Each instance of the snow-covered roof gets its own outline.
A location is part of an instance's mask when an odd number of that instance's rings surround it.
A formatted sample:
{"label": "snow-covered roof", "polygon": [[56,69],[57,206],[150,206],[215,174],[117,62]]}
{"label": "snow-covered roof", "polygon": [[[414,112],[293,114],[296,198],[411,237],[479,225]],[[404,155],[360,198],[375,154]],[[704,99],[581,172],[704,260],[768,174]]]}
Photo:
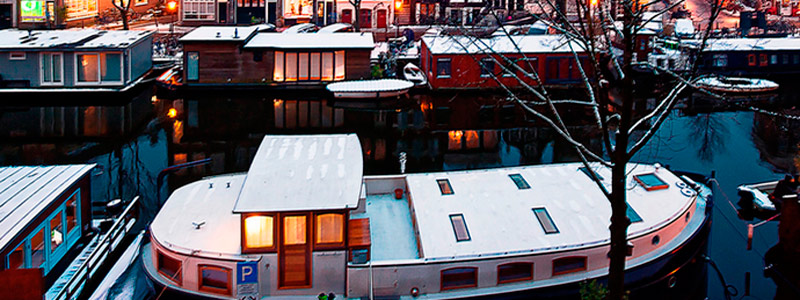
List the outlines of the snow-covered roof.
{"label": "snow-covered roof", "polygon": [[[540,249],[555,249],[607,243],[611,211],[608,201],[588,175],[580,171],[581,163],[570,163],[482,170],[418,174],[409,174],[406,181],[415,215],[419,242],[425,259],[449,258],[456,256],[473,256]],[[681,180],[668,170],[660,169],[656,175],[670,186],[666,189],[647,191],[630,176],[627,185],[627,200],[631,208],[641,217],[642,221],[632,223],[628,231],[630,236],[640,235],[680,217],[693,201],[694,191],[685,191],[676,184]],[[456,241],[450,215],[462,214],[470,237],[468,241]],[[557,228],[557,233],[545,234],[532,209],[544,207]],[[630,164],[628,169],[634,175],[654,172],[654,166]],[[509,174],[520,174],[529,185],[530,189],[518,189]],[[452,195],[443,195],[437,183],[437,179],[447,179],[453,191]],[[603,177],[606,187],[610,189],[610,170],[599,166],[596,173]]]}
{"label": "snow-covered roof", "polygon": [[344,32],[342,33],[317,33],[312,35],[304,34],[259,33],[254,36],[249,42],[245,44],[244,48],[268,48],[291,49],[374,49],[374,43],[372,33],[354,33]]}
{"label": "snow-covered roof", "polygon": [[[794,38],[731,38],[729,39],[708,39],[706,48],[704,50],[705,52],[714,51],[737,51],[782,50],[800,50],[800,39]],[[694,43],[699,44],[699,41],[693,41]]]}
{"label": "snow-covered roof", "polygon": [[317,31],[317,33],[323,33],[327,34],[331,33],[335,33],[341,30],[345,30],[353,27],[352,24],[344,23],[336,23],[329,25],[322,28]]}
{"label": "snow-covered roof", "polygon": [[212,41],[227,41],[229,42],[244,41],[250,37],[254,33],[258,31],[267,30],[275,27],[270,24],[258,24],[260,25],[244,26],[200,26],[185,35],[178,40],[181,42]]}
{"label": "snow-covered roof", "polygon": [[149,31],[124,31],[120,30],[110,31],[103,31],[94,29],[56,30],[32,30],[29,35],[28,31],[13,29],[8,29],[4,30],[0,30],[0,49],[41,49],[61,47],[70,47],[86,49],[89,48],[126,48],[130,45],[135,43],[150,36],[153,33]]}
{"label": "snow-covered roof", "polygon": [[32,225],[33,220],[45,211],[57,198],[94,167],[94,164],[79,165],[31,166],[16,166],[0,167],[0,249],[6,247],[13,238],[27,227]]}
{"label": "snow-covered roof", "polygon": [[325,87],[330,91],[335,93],[340,92],[379,92],[390,91],[407,90],[415,85],[411,82],[406,80],[396,79],[378,79],[376,80],[361,80],[337,82],[329,84]]}
{"label": "snow-covered roof", "polygon": [[468,53],[477,54],[502,53],[504,54],[523,53],[541,53],[545,52],[550,53],[570,53],[573,49],[577,52],[585,52],[578,42],[572,42],[572,48],[567,44],[568,40],[562,35],[524,35],[502,36],[494,36],[486,38],[478,38],[470,36],[457,35],[459,36],[423,36],[422,40],[427,46],[432,54],[464,54]]}
{"label": "snow-covered roof", "polygon": [[675,33],[679,35],[693,35],[695,32],[695,28],[691,19],[679,19],[675,20]]}
{"label": "snow-covered roof", "polygon": [[355,134],[340,134],[336,135],[312,135],[266,136],[263,140],[248,171],[246,179],[234,207],[234,212],[268,212],[318,210],[356,208],[359,195],[363,171],[363,164],[360,142]]}

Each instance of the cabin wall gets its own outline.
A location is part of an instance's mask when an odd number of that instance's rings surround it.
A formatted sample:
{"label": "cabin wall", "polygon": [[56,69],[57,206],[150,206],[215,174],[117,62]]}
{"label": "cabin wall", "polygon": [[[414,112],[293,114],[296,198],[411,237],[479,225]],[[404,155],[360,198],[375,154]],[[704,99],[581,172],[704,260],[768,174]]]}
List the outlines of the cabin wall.
{"label": "cabin wall", "polygon": [[[728,75],[743,75],[796,74],[800,73],[800,51],[782,50],[783,51],[763,50],[757,50],[755,51],[708,51],[703,53],[702,69],[710,72]],[[724,55],[727,63],[723,66],[715,64],[715,60],[719,57]],[[754,63],[750,63],[750,59],[754,59]],[[763,63],[762,59],[767,59]]]}
{"label": "cabin wall", "polygon": [[2,51],[0,54],[0,76],[2,80],[28,80],[30,83],[30,87],[39,86],[40,82],[39,71],[39,56],[38,52],[28,51],[24,60],[11,60],[10,58],[11,52],[24,52],[22,51]]}
{"label": "cabin wall", "polygon": [[370,59],[371,49],[350,49],[345,51],[345,76],[346,80],[354,80],[367,79],[371,78]]}
{"label": "cabin wall", "polygon": [[[144,75],[152,69],[153,36],[151,33],[150,36],[137,43],[129,48],[129,53],[130,59],[124,62],[126,69],[125,75],[129,82],[134,80]],[[126,70],[130,68],[130,73]],[[128,73],[131,76],[128,78]]]}
{"label": "cabin wall", "polygon": [[[187,66],[187,53],[192,52],[198,52],[198,80],[194,81],[186,81],[188,85],[195,83],[225,83],[230,78],[231,82],[240,82],[239,76],[241,72],[244,58],[240,50],[240,44],[237,42],[203,42],[193,43],[184,43],[184,66]],[[188,78],[186,68],[184,68],[184,78]]]}

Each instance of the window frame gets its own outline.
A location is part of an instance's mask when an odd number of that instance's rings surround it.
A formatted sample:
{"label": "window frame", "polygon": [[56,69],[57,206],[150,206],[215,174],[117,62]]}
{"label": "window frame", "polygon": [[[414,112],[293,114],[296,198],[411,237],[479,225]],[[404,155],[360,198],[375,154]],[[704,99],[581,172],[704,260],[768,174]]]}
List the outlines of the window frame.
{"label": "window frame", "polygon": [[[217,16],[217,0],[183,0],[182,3],[183,5],[180,9],[183,19],[189,21],[211,21],[216,20]],[[210,13],[208,12],[207,8],[211,8],[212,12]],[[201,7],[206,10],[202,13],[200,12],[202,11]]]}
{"label": "window frame", "polygon": [[[157,273],[166,279],[180,286],[182,285],[182,277],[183,261],[168,255],[158,248],[156,251],[156,266],[155,266]],[[173,278],[173,277],[162,272],[161,263],[161,258],[164,257],[178,262],[178,269],[176,272],[177,276]]]}
{"label": "window frame", "polygon": [[[438,186],[442,196],[449,195],[454,195],[454,190],[450,182],[449,183],[449,178],[442,178],[440,179],[436,179],[437,186]],[[442,184],[447,184],[445,185],[449,188],[449,192],[445,192],[443,188]]]}
{"label": "window frame", "polygon": [[[13,52],[9,52],[9,60],[12,61],[18,61],[25,60],[27,59],[27,55],[26,52],[19,51],[15,51]],[[21,53],[21,57],[19,56]]]}
{"label": "window frame", "polygon": [[495,66],[495,62],[493,58],[490,57],[480,58],[479,65],[480,77],[485,78],[491,78],[494,73]]}
{"label": "window frame", "polygon": [[[275,213],[242,213],[240,220],[240,228],[241,236],[240,240],[242,252],[243,254],[260,253],[277,253],[278,235],[278,215]],[[252,216],[265,216],[272,217],[272,221],[273,225],[272,227],[273,235],[272,234],[273,239],[272,246],[268,247],[247,247],[246,242],[245,219]]]}
{"label": "window frame", "polygon": [[[547,207],[540,206],[542,207],[536,207],[532,208],[532,213],[533,211],[534,216],[539,223],[543,231],[546,235],[552,234],[556,234],[560,233],[560,231],[555,223],[555,222],[549,212],[546,208]],[[548,221],[552,226],[554,230],[551,231],[547,229],[543,221],[536,212],[538,211],[536,210],[542,210],[546,216]]]}
{"label": "window frame", "polygon": [[[452,229],[453,229],[455,239],[457,243],[460,242],[464,242],[471,241],[471,235],[469,231],[467,223],[463,213],[459,213],[455,214],[450,214],[449,217]],[[460,239],[458,235],[458,231],[456,227],[456,222],[455,224],[454,218],[458,218],[459,216],[464,227],[464,231],[466,234],[466,238],[464,239]]]}
{"label": "window frame", "polygon": [[[86,52],[75,52],[73,55],[74,68],[73,72],[74,84],[77,86],[110,86],[123,84],[125,78],[124,73],[125,68],[124,63],[124,53],[121,51],[88,51]],[[97,58],[97,81],[78,81],[78,68],[79,64],[77,59],[79,55],[95,55]],[[102,58],[109,54],[118,54],[120,58],[119,61],[120,67],[119,71],[120,81],[102,81],[102,65],[103,63]],[[199,58],[198,63],[199,65]]]}
{"label": "window frame", "polygon": [[21,265],[18,269],[30,268],[30,241],[26,238],[15,247],[9,249],[12,251],[8,253],[5,257],[4,266],[6,270],[11,269],[10,262],[10,257],[16,249],[22,247],[22,255],[23,260]]}
{"label": "window frame", "polygon": [[[509,177],[518,189],[519,190],[531,189],[530,185],[521,173],[511,173],[513,174],[508,174]],[[519,182],[515,179],[517,179],[522,182],[520,182]],[[524,184],[520,186],[520,183]]]}
{"label": "window frame", "polygon": [[759,66],[767,66],[768,64],[768,58],[767,54],[763,53],[759,54]]}
{"label": "window frame", "polygon": [[[633,179],[641,186],[647,191],[654,191],[664,189],[668,189],[669,185],[666,181],[662,179],[657,175],[653,172],[648,172],[650,173],[644,173],[633,175]],[[653,185],[649,185],[644,183],[639,177],[641,177],[642,176],[653,176],[661,182],[663,184]]]}
{"label": "window frame", "polygon": [[[198,290],[202,291],[229,296],[232,295],[232,270],[224,267],[205,264],[198,264]],[[223,289],[217,287],[207,286],[203,284],[203,270],[212,270],[224,272],[227,276],[226,287],[227,288]]]}
{"label": "window frame", "polygon": [[757,64],[756,54],[751,53],[747,55],[748,66],[756,66]]}
{"label": "window frame", "polygon": [[[478,283],[478,267],[454,267],[452,268],[444,269],[440,271],[440,291],[468,288],[477,287]],[[469,284],[466,284],[450,286],[445,287],[445,273],[449,271],[453,271],[456,270],[471,270],[472,273],[473,283]]]}
{"label": "window frame", "polygon": [[[39,61],[40,85],[45,86],[64,86],[64,56],[62,52],[43,52],[38,56],[40,57]],[[43,71],[44,64],[44,60],[48,57],[50,57],[50,63],[52,68],[52,57],[56,55],[59,56],[60,64],[59,68],[60,74],[60,81],[45,81],[45,75]],[[77,82],[77,77],[75,77],[75,81]],[[51,71],[51,80],[52,78],[52,70]]]}
{"label": "window frame", "polygon": [[[312,214],[313,222],[312,227],[313,251],[322,250],[343,250],[346,248],[347,232],[347,226],[348,215],[343,211],[329,211],[325,212],[316,212]],[[342,222],[341,226],[342,236],[342,241],[338,243],[318,243],[317,240],[318,231],[317,230],[318,216],[325,215],[328,214],[334,214],[342,216]]]}
{"label": "window frame", "polygon": [[[552,260],[552,276],[556,276],[585,271],[588,270],[588,260],[587,256],[569,256],[557,258]],[[582,260],[582,268],[563,270],[556,272],[556,264],[559,262],[568,261],[571,263],[573,262],[569,260]]]}
{"label": "window frame", "polygon": [[[499,264],[497,267],[497,285],[517,282],[525,281],[529,281],[533,280],[534,276],[534,263],[530,262],[508,262],[510,263]],[[501,279],[501,267],[511,267],[513,266],[524,266],[530,270],[529,276],[521,278],[509,279]]]}
{"label": "window frame", "polygon": [[[539,77],[539,72],[538,70],[539,66],[539,62],[538,57],[532,56],[534,57],[525,57],[517,61],[518,65],[522,63],[520,66],[521,70],[516,70],[519,72],[518,76],[522,79],[536,80],[536,77]],[[527,67],[530,63],[531,68],[536,72],[534,73],[528,73]]]}
{"label": "window frame", "polygon": [[[451,58],[437,58],[436,61],[436,78],[438,79],[442,79],[451,78],[452,74],[452,62]],[[444,63],[446,62],[448,67],[447,70],[447,74],[440,74],[440,63]]]}

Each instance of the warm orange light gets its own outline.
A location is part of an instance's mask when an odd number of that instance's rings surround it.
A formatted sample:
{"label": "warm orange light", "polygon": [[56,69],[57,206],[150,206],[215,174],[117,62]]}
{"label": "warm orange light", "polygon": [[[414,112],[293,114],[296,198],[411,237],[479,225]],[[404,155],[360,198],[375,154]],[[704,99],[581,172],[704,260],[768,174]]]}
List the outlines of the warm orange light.
{"label": "warm orange light", "polygon": [[177,110],[174,108],[170,108],[168,111],[167,116],[171,118],[175,118],[177,115]]}
{"label": "warm orange light", "polygon": [[450,138],[456,140],[460,140],[463,134],[463,131],[450,131],[449,134]]}
{"label": "warm orange light", "polygon": [[274,107],[279,107],[283,104],[283,100],[278,99],[274,99],[276,100],[273,100]]}
{"label": "warm orange light", "polygon": [[167,6],[168,10],[173,11],[176,9],[177,5],[178,4],[174,1],[171,1],[167,3]]}
{"label": "warm orange light", "polygon": [[590,4],[593,6],[596,6],[598,4],[598,0],[590,0]]}
{"label": "warm orange light", "polygon": [[269,216],[249,216],[244,220],[245,234],[245,245],[249,248],[256,248],[273,247],[273,218]]}
{"label": "warm orange light", "polygon": [[395,9],[397,10],[401,10],[402,8],[402,1],[398,0],[396,0],[395,3]]}

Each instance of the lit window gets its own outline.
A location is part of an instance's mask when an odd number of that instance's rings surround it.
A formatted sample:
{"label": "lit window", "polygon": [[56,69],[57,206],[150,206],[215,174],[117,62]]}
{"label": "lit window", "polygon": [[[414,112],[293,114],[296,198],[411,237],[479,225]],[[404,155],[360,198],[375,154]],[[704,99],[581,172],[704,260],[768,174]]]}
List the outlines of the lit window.
{"label": "lit window", "polygon": [[449,59],[437,59],[437,66],[436,64],[437,69],[436,70],[437,78],[450,78],[451,74],[451,60]]}
{"label": "lit window", "polygon": [[31,261],[30,268],[37,268],[41,267],[44,263],[45,259],[45,233],[44,228],[41,228],[31,239],[30,243],[31,247]]}
{"label": "lit window", "polygon": [[497,272],[498,280],[498,284],[514,282],[532,280],[533,278],[533,263],[523,262],[517,263],[511,263],[500,265],[499,264]]}
{"label": "lit window", "polygon": [[158,272],[162,275],[180,285],[182,280],[181,272],[182,262],[178,260],[165,255],[158,250],[157,255]]}
{"label": "lit window", "polygon": [[437,179],[436,181],[438,185],[442,195],[450,195],[454,194],[454,192],[452,188],[448,179]]}
{"label": "lit window", "polygon": [[335,72],[335,80],[344,80],[345,78],[345,51],[336,51],[335,54],[335,61],[336,65]]}
{"label": "lit window", "polygon": [[245,235],[245,248],[269,248],[274,246],[273,227],[274,226],[273,217],[269,216],[255,215],[246,217],[244,221]]}
{"label": "lit window", "polygon": [[57,251],[59,246],[63,244],[64,240],[64,234],[62,220],[62,213],[57,213],[50,221],[50,245],[51,253]]}
{"label": "lit window", "polygon": [[321,78],[320,72],[321,70],[321,57],[320,53],[311,53],[310,56],[310,80],[320,80]]}
{"label": "lit window", "polygon": [[231,295],[231,273],[230,269],[213,266],[201,265],[198,267],[201,281],[199,286],[200,290],[227,295]]}
{"label": "lit window", "polygon": [[285,80],[288,81],[296,81],[297,79],[297,53],[286,53],[285,56],[286,56],[285,69]]}
{"label": "lit window", "polygon": [[25,267],[24,260],[25,255],[24,246],[24,242],[21,244],[10,253],[9,253],[7,257],[8,261],[6,269],[17,269]]}
{"label": "lit window", "polygon": [[298,56],[299,63],[298,72],[298,80],[308,80],[309,78],[309,54],[307,53],[299,53]]}
{"label": "lit window", "polygon": [[526,180],[523,178],[521,174],[509,174],[509,176],[518,188],[519,189],[530,189],[530,187]]}
{"label": "lit window", "polygon": [[275,52],[273,80],[277,82],[282,82],[284,79],[284,52],[278,51]]}
{"label": "lit window", "polygon": [[542,228],[546,234],[558,233],[559,231],[554,222],[550,216],[546,208],[533,208],[533,211]]}
{"label": "lit window", "polygon": [[465,220],[462,214],[457,214],[453,215],[450,215],[451,224],[453,228],[457,242],[466,241],[470,241],[471,239]]}
{"label": "lit window", "polygon": [[98,73],[98,54],[76,54],[76,60],[78,64],[77,69],[77,82],[96,82],[99,80]]}
{"label": "lit window", "polygon": [[329,52],[325,52],[327,53],[322,53],[322,81],[332,81],[333,79],[333,53]]}
{"label": "lit window", "polygon": [[648,191],[651,191],[663,189],[668,189],[669,185],[658,177],[658,176],[653,173],[644,174],[634,175],[634,179]]}
{"label": "lit window", "polygon": [[283,223],[282,225],[284,229],[283,233],[284,235],[284,245],[301,245],[306,243],[306,216],[284,216],[283,219]]}
{"label": "lit window", "polygon": [[78,190],[67,200],[65,213],[66,215],[66,232],[69,233],[73,232],[74,229],[77,228],[79,211],[78,205],[79,205],[78,199],[80,190]]}
{"label": "lit window", "polygon": [[455,268],[441,271],[441,290],[458,289],[462,288],[477,287],[477,268],[473,267],[464,267],[462,268]]}
{"label": "lit window", "polygon": [[571,273],[583,271],[587,269],[587,257],[566,257],[564,258],[560,258],[553,261],[553,267],[552,274],[553,276]]}
{"label": "lit window", "polygon": [[768,59],[766,54],[759,54],[759,66],[767,66],[768,62]]}
{"label": "lit window", "polygon": [[332,213],[317,215],[316,218],[316,244],[336,244],[343,243],[344,239],[344,218],[343,214]]}

